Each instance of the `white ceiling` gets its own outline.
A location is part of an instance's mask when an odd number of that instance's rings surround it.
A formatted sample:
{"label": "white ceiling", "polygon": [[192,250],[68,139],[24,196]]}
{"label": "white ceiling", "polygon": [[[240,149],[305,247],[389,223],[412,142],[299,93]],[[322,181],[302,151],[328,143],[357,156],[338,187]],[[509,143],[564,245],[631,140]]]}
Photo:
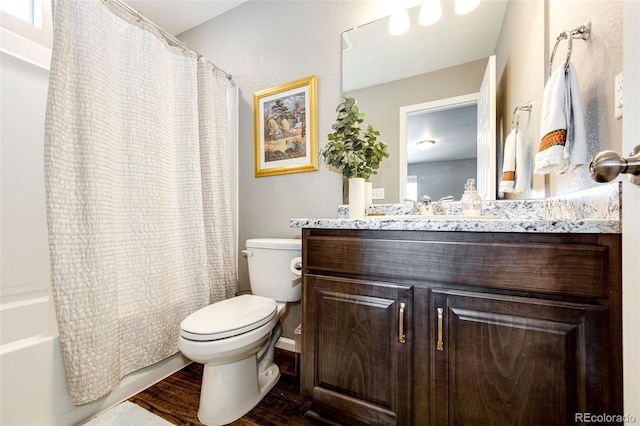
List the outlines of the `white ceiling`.
{"label": "white ceiling", "polygon": [[177,35],[201,24],[223,13],[240,5],[249,0],[122,0],[134,9],[140,12],[147,18],[172,35]]}

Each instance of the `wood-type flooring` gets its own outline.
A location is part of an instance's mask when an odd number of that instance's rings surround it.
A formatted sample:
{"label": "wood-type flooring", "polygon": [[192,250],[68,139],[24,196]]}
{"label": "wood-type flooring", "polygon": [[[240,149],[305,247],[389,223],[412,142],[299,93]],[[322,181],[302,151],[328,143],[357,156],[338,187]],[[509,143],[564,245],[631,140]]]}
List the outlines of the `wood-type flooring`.
{"label": "wood-type flooring", "polygon": [[[299,395],[299,385],[295,372],[295,360],[294,353],[276,348],[275,362],[280,368],[281,376],[278,382],[256,407],[240,419],[230,424],[237,426],[290,426],[317,425],[313,421],[304,417],[305,412],[310,408],[311,402]],[[203,366],[197,363],[193,363],[128,400],[176,425],[202,425],[197,416]]]}

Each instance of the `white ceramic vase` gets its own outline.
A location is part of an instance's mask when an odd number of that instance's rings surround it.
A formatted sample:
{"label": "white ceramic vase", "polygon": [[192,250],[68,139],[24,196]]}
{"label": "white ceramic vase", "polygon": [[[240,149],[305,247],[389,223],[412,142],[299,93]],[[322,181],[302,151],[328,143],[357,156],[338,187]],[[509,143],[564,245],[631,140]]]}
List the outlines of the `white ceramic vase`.
{"label": "white ceramic vase", "polygon": [[365,206],[373,203],[372,196],[372,182],[366,181],[365,182]]}
{"label": "white ceramic vase", "polygon": [[364,217],[365,209],[365,180],[362,178],[349,178],[349,219],[359,219]]}

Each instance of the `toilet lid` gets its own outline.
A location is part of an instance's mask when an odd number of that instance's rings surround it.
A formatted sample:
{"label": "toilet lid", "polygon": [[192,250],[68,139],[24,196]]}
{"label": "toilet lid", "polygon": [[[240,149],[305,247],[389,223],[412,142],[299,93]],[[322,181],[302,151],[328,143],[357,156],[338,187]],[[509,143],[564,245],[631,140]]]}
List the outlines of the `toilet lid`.
{"label": "toilet lid", "polygon": [[234,336],[251,331],[269,322],[277,315],[277,303],[274,299],[251,295],[242,295],[209,305],[191,314],[181,322],[181,335],[187,339],[201,341],[208,341],[221,339]]}

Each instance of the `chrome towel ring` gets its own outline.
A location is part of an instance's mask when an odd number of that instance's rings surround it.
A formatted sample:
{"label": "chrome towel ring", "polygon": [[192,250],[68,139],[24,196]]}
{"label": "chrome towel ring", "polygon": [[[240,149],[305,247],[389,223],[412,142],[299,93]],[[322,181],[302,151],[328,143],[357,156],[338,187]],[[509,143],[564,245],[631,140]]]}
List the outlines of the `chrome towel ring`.
{"label": "chrome towel ring", "polygon": [[590,19],[585,24],[570,31],[564,31],[558,36],[554,47],[551,55],[548,67],[548,76],[550,76],[552,71],[552,66],[555,54],[557,50],[559,43],[564,39],[568,40],[567,56],[565,63],[565,70],[568,68],[571,56],[572,50],[572,40],[577,38],[585,41],[589,39],[590,34],[592,26]]}

